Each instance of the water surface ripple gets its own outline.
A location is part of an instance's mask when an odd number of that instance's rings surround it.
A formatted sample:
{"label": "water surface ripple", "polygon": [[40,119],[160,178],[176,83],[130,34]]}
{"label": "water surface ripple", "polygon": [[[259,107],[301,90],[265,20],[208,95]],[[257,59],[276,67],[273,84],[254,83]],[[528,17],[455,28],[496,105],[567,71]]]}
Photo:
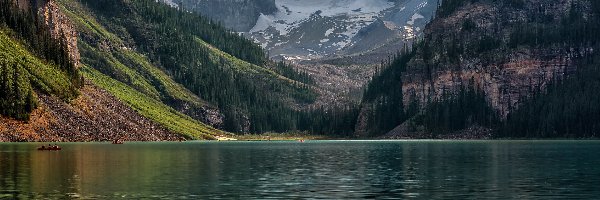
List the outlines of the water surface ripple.
{"label": "water surface ripple", "polygon": [[95,143],[75,143],[61,144],[65,150],[58,152],[43,152],[34,150],[40,144],[24,143],[0,143],[0,198],[67,198],[132,199],[141,198],[164,199],[400,199],[592,199],[600,197],[600,141],[308,141],[303,143],[295,142],[196,142],[174,143],[129,143],[122,145]]}

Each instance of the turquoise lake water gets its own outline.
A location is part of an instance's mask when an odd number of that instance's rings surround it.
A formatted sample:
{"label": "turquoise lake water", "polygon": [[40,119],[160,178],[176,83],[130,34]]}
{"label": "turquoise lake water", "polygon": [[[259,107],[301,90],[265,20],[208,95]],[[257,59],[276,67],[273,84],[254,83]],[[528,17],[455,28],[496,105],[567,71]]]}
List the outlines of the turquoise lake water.
{"label": "turquoise lake water", "polygon": [[114,145],[107,143],[63,143],[63,151],[53,152],[36,151],[36,147],[43,144],[29,143],[0,143],[0,199],[24,198],[41,199],[48,198],[147,199],[302,199],[306,198],[325,199],[570,199],[600,199],[600,141],[307,141],[303,143],[292,142],[195,142],[173,143],[127,143],[123,145]]}

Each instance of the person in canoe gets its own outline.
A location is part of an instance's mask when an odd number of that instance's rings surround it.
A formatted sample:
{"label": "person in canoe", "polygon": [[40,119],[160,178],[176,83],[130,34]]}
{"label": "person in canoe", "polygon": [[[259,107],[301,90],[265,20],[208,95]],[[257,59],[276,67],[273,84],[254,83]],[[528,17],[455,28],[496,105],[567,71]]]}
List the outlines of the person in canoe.
{"label": "person in canoe", "polygon": [[56,151],[61,150],[61,147],[60,147],[56,145],[52,146],[54,145],[49,145],[48,147],[44,146],[38,148],[37,150],[53,151]]}

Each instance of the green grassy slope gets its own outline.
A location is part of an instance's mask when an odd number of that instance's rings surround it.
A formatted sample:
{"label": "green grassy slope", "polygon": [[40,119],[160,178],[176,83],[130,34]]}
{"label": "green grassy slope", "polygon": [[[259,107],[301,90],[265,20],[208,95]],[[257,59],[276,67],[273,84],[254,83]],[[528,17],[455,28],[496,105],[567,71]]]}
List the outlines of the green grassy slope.
{"label": "green grassy slope", "polygon": [[48,63],[36,57],[19,42],[10,36],[11,31],[6,29],[0,29],[0,75],[1,84],[0,89],[3,115],[12,116],[18,119],[28,119],[29,113],[36,105],[35,91],[43,92],[48,94],[55,95],[65,100],[71,99],[77,96],[77,88],[73,85],[70,77],[56,65]]}
{"label": "green grassy slope", "polygon": [[253,64],[235,57],[227,53],[222,51],[208,43],[199,38],[195,38],[195,42],[199,43],[201,45],[209,50],[210,59],[214,62],[218,62],[224,59],[224,64],[229,67],[237,71],[242,73],[257,74],[263,74],[269,76],[275,80],[282,81],[288,84],[299,84],[303,85],[305,84],[290,79],[264,67]]}
{"label": "green grassy slope", "polygon": [[195,120],[188,116],[180,113],[172,108],[157,100],[123,83],[111,78],[92,68],[85,65],[82,69],[83,75],[97,85],[105,89],[110,93],[114,95],[145,117],[154,121],[162,125],[171,131],[182,134],[195,139],[215,139],[215,135],[225,134],[224,132],[213,128]]}
{"label": "green grassy slope", "polygon": [[[148,58],[133,50],[125,48],[124,41],[119,37],[105,28],[91,15],[87,9],[80,4],[71,0],[60,0],[59,3],[62,9],[74,23],[83,36],[98,41],[102,41],[102,44],[90,44],[85,40],[80,40],[80,50],[82,53],[83,62],[90,64],[95,68],[128,85],[155,99],[179,100],[198,105],[205,105],[206,103],[182,86],[174,81],[166,74],[148,60]],[[110,48],[103,49],[102,45],[110,46]]]}

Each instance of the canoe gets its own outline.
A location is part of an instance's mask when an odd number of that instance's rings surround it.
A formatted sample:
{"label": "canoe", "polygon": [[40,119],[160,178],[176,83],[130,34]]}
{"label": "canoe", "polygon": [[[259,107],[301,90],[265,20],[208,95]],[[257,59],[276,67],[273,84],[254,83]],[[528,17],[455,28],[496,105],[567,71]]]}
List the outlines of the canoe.
{"label": "canoe", "polygon": [[36,150],[43,151],[58,151],[63,149],[60,147],[40,147]]}

